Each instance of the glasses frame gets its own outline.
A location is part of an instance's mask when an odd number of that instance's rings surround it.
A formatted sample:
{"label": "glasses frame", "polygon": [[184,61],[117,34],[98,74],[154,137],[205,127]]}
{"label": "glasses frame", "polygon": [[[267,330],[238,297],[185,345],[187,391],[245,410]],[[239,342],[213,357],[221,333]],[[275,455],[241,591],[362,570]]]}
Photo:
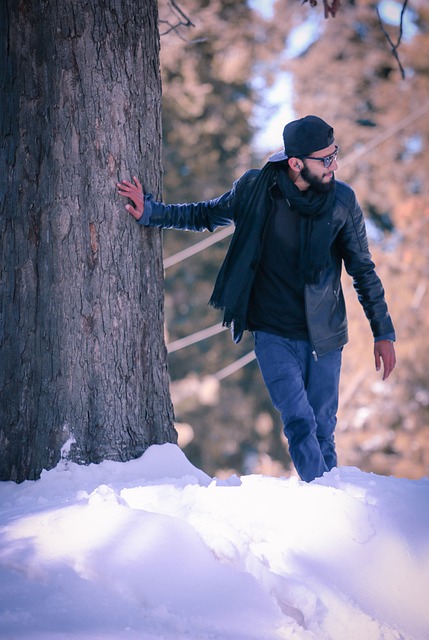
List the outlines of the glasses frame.
{"label": "glasses frame", "polygon": [[324,166],[324,168],[329,168],[336,159],[338,155],[339,151],[339,146],[335,144],[335,149],[334,153],[330,154],[327,156],[321,158],[308,155],[301,156],[300,159],[310,159],[319,161],[323,162]]}

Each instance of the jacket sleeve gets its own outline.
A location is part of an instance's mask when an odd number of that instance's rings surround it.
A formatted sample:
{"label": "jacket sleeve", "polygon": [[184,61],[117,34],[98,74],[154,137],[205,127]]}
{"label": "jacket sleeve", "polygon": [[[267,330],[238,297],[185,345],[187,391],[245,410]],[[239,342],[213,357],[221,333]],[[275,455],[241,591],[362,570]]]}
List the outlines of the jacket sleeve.
{"label": "jacket sleeve", "polygon": [[145,226],[164,228],[171,228],[194,231],[213,231],[220,226],[227,226],[232,223],[236,224],[243,210],[242,204],[244,195],[248,189],[250,189],[261,171],[253,169],[248,171],[240,178],[234,182],[232,189],[221,196],[217,198],[197,203],[185,204],[171,204],[167,205],[154,201],[152,195],[146,195],[144,212],[138,223]]}
{"label": "jacket sleeve", "polygon": [[197,203],[183,204],[165,204],[154,201],[151,194],[145,196],[145,204],[143,216],[138,222],[142,225],[151,227],[170,228],[194,231],[213,231],[218,227],[229,225],[235,218],[237,206],[236,182],[231,190],[217,198]]}
{"label": "jacket sleeve", "polygon": [[353,278],[353,284],[360,302],[369,321],[374,338],[387,338],[395,341],[394,328],[385,299],[385,293],[381,281],[376,272],[374,263],[370,254],[363,213],[354,193],[349,187],[346,196],[339,195],[346,212],[346,220],[339,234],[340,249],[347,273]]}

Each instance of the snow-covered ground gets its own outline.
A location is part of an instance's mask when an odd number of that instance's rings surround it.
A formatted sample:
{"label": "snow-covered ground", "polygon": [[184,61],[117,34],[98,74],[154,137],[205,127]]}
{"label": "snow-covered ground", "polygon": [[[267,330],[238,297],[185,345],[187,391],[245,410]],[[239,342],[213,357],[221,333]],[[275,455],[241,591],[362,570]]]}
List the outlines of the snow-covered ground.
{"label": "snow-covered ground", "polygon": [[38,640],[82,639],[149,640],[425,640],[429,639],[429,479],[415,481],[383,477],[348,468],[334,470],[309,485],[293,479],[277,479],[264,476],[232,477],[225,481],[213,479],[191,464],[177,446],[152,446],[140,459],[125,463],[106,462],[86,467],[64,462],[34,482],[0,484],[0,638]]}

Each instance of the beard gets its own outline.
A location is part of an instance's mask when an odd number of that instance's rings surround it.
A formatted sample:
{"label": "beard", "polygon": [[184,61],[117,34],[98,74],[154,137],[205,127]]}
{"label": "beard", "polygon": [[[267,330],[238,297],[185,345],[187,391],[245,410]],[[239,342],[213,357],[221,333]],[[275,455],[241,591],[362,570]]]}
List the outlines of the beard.
{"label": "beard", "polygon": [[311,188],[320,193],[325,193],[330,191],[334,186],[335,180],[334,173],[331,179],[327,182],[323,182],[323,180],[311,172],[307,166],[304,166],[301,172],[301,177],[309,184]]}

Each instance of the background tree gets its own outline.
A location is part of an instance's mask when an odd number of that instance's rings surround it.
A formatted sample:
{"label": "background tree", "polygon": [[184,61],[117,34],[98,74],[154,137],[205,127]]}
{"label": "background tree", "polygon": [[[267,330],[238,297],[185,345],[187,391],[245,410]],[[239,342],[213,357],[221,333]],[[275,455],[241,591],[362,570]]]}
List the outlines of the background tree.
{"label": "background tree", "polygon": [[71,442],[70,459],[87,464],[105,459],[126,460],[140,455],[150,444],[175,440],[163,338],[163,291],[160,234],[155,230],[139,230],[123,212],[115,187],[118,179],[135,174],[142,176],[146,188],[161,196],[161,156],[159,47],[157,1],[98,0],[88,3],[2,0],[0,9],[1,49],[1,155],[0,226],[1,248],[0,279],[0,479],[33,479],[59,460],[64,442]]}
{"label": "background tree", "polygon": [[[256,92],[252,86],[253,58],[256,48],[253,20],[254,16],[246,0],[211,0],[186,0],[186,13],[192,17],[194,27],[180,30],[162,38],[162,43],[163,115],[164,194],[168,199],[171,193],[180,197],[180,202],[186,202],[198,192],[203,199],[218,194],[237,172],[246,170],[251,153],[252,121]],[[164,0],[160,1],[160,15],[166,17],[169,9]]]}

